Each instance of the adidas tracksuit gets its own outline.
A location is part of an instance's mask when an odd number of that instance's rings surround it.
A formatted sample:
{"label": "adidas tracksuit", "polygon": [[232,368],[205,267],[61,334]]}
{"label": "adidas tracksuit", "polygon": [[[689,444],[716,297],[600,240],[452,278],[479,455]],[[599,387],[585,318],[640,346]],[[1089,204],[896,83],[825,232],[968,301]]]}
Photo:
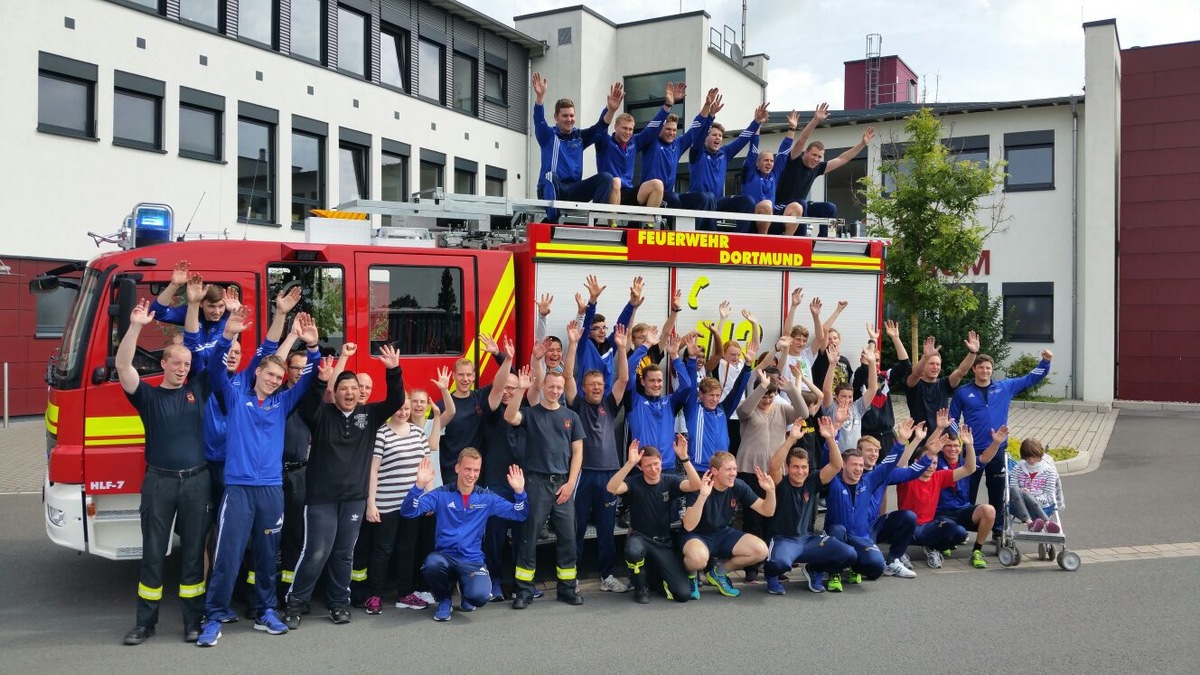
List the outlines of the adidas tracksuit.
{"label": "adidas tracksuit", "polygon": [[[674,469],[676,462],[675,454],[671,450],[674,446],[676,413],[683,407],[691,389],[695,387],[691,374],[696,372],[694,364],[690,359],[687,366],[678,356],[672,363],[679,385],[673,394],[650,397],[639,392],[635,378],[631,377],[627,386],[626,401],[626,421],[631,439],[637,439],[642,447],[651,446],[659,449],[662,456],[662,465],[664,470]],[[629,356],[629,368],[631,373],[636,372],[636,368],[648,351],[648,347],[642,344]]]}
{"label": "adidas tracksuit", "polygon": [[[709,151],[706,146],[706,136],[698,139],[689,150],[690,183],[689,190],[694,193],[702,193],[708,195],[712,209],[725,212],[754,213],[755,204],[751,199],[741,194],[728,196],[724,196],[725,183],[729,162],[754,138],[759,126],[758,120],[754,120],[734,140],[713,151]],[[710,219],[699,219],[696,224],[698,230],[715,230],[715,222]],[[750,232],[751,221],[734,221],[740,233]]]}

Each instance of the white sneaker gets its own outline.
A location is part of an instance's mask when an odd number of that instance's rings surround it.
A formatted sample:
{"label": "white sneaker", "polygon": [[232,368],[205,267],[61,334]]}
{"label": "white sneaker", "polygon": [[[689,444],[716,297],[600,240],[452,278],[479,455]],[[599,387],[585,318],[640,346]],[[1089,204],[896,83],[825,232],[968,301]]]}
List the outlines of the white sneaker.
{"label": "white sneaker", "polygon": [[927,560],[927,564],[930,568],[937,569],[942,567],[943,563],[943,557],[942,552],[926,547],[925,552]]}
{"label": "white sneaker", "polygon": [[900,563],[906,567],[907,569],[912,570],[913,568],[909,555],[906,553],[899,558]]}
{"label": "white sneaker", "polygon": [[428,592],[416,592],[415,595],[425,601],[429,605],[434,605],[438,603],[432,594]]}
{"label": "white sneaker", "polygon": [[600,583],[600,590],[605,591],[619,593],[623,593],[631,590],[628,586],[610,574],[602,579]]}
{"label": "white sneaker", "polygon": [[911,579],[916,577],[916,573],[909,569],[902,564],[899,559],[897,559],[890,562],[883,572],[885,575]]}

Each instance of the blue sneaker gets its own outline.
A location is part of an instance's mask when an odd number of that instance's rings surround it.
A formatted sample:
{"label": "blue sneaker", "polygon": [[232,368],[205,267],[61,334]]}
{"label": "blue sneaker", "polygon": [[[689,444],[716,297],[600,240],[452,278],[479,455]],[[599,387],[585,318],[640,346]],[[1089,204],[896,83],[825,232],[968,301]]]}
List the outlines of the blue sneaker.
{"label": "blue sneaker", "polygon": [[705,576],[709,583],[716,587],[722,595],[729,597],[738,597],[740,594],[740,590],[733,587],[726,574],[721,574],[715,566],[707,571]]}
{"label": "blue sneaker", "polygon": [[277,635],[286,634],[289,630],[288,626],[279,618],[274,609],[267,609],[262,616],[255,620],[254,630],[266,631],[269,635]]}
{"label": "blue sneaker", "polygon": [[499,602],[505,600],[503,589],[500,581],[493,581],[491,591],[492,598],[491,599],[492,602]]}
{"label": "blue sneaker", "polygon": [[437,608],[434,614],[434,620],[441,622],[449,621],[452,614],[452,598],[446,598],[439,601]]}
{"label": "blue sneaker", "polygon": [[776,576],[766,576],[766,589],[769,594],[778,595],[785,595],[786,593],[785,589],[782,584]]}
{"label": "blue sneaker", "polygon": [[701,596],[700,593],[698,578],[696,574],[690,574],[689,578],[691,586],[690,600],[699,600]]}
{"label": "blue sneaker", "polygon": [[532,592],[532,599],[538,599],[544,597],[544,590],[535,587]]}
{"label": "blue sneaker", "polygon": [[801,568],[801,572],[807,584],[810,591],[814,593],[822,593],[826,590],[824,584],[824,579],[825,575],[823,573],[810,571],[807,565]]}
{"label": "blue sneaker", "polygon": [[214,647],[221,636],[221,622],[214,620],[205,621],[196,643],[197,647]]}
{"label": "blue sneaker", "polygon": [[461,598],[459,609],[464,612],[473,612],[476,608],[476,606],[470,602],[465,598]]}

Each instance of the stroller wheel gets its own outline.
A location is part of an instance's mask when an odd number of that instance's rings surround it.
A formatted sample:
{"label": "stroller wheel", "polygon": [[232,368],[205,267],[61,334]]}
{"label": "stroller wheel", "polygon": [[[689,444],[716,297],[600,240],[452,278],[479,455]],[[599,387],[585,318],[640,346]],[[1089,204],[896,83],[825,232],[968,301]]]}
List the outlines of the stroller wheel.
{"label": "stroller wheel", "polygon": [[1015,567],[1020,565],[1022,561],[1022,556],[1020,550],[1014,546],[1012,549],[1014,557],[1012,565]]}
{"label": "stroller wheel", "polygon": [[1064,550],[1059,553],[1057,557],[1057,561],[1060,567],[1067,571],[1076,571],[1081,565],[1081,560],[1078,554],[1073,551]]}
{"label": "stroller wheel", "polygon": [[[1038,561],[1046,559],[1047,548],[1045,544],[1038,544]],[[1050,557],[1053,558],[1053,556]]]}
{"label": "stroller wheel", "polygon": [[997,546],[997,556],[1002,566],[1009,567],[1019,564],[1019,555],[1015,548],[1009,547],[1001,547]]}
{"label": "stroller wheel", "polygon": [[1054,545],[1048,543],[1047,548],[1047,559],[1052,561],[1056,559],[1056,551]]}

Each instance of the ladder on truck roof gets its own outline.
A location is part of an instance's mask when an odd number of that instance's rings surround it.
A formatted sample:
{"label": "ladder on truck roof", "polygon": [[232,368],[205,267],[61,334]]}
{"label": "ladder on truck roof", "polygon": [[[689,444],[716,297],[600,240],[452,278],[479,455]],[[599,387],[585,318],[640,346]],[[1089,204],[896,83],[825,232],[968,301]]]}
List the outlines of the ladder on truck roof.
{"label": "ladder on truck roof", "polygon": [[437,219],[466,222],[468,232],[491,232],[492,218],[507,218],[513,228],[541,220],[549,207],[563,215],[564,224],[608,225],[613,221],[623,224],[651,222],[660,227],[662,217],[673,217],[676,231],[694,231],[696,219],[712,219],[718,223],[718,229],[727,229],[720,224],[730,221],[744,221],[825,226],[830,237],[858,236],[863,233],[852,232],[843,219],[816,218],[642,207],[576,202],[454,194],[435,189],[415,194],[413,201],[404,202],[358,199],[339,204],[336,210],[401,218],[408,228],[438,229]]}

